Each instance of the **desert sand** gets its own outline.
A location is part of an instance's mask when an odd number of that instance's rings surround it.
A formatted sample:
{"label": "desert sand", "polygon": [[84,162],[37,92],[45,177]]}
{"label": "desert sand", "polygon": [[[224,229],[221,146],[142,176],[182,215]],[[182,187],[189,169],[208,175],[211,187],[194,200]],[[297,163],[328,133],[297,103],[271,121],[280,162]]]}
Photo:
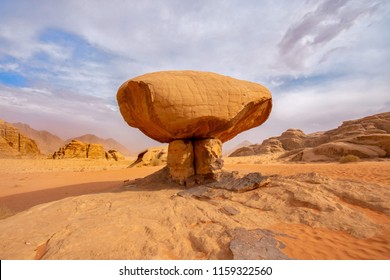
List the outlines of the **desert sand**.
{"label": "desert sand", "polygon": [[[127,168],[131,161],[113,162],[94,160],[0,159],[0,204],[1,208],[0,233],[1,259],[228,259],[263,258],[256,246],[263,240],[271,240],[276,256],[295,259],[390,259],[390,161],[369,161],[345,164],[333,163],[300,164],[267,162],[262,158],[225,158],[225,169],[229,171],[237,170],[241,173],[260,172],[264,175],[275,175],[268,186],[242,193],[234,193],[223,190],[197,192],[179,185],[168,185],[155,180],[151,184],[139,179],[161,170],[163,166],[151,167]],[[269,234],[275,239],[266,239]]]}

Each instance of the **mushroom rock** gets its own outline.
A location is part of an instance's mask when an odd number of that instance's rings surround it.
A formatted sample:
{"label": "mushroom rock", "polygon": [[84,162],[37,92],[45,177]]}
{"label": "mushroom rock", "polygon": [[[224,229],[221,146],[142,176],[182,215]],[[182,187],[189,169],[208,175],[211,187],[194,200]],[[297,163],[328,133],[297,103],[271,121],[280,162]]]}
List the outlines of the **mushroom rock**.
{"label": "mushroom rock", "polygon": [[[266,121],[271,111],[272,105],[272,98],[268,89],[259,84],[247,81],[240,80],[210,72],[190,71],[165,71],[145,74],[129,80],[122,84],[117,93],[117,98],[121,114],[125,120],[130,126],[138,128],[149,137],[160,142],[170,143],[168,150],[168,166],[170,170],[171,177],[176,178],[174,174],[178,174],[177,179],[199,174],[217,174],[222,167],[221,152],[222,143],[227,141],[244,131],[260,125]],[[180,173],[176,160],[188,163],[194,158],[190,168],[185,173]],[[188,141],[192,142],[190,146]]]}

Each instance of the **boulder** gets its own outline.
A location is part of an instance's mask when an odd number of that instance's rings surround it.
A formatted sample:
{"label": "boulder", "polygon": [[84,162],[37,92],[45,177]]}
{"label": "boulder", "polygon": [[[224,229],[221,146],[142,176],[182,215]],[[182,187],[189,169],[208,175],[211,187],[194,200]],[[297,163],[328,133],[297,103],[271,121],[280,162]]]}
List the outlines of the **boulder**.
{"label": "boulder", "polygon": [[145,150],[139,153],[135,162],[134,162],[128,167],[154,166],[157,166],[166,164],[167,162],[167,154],[168,152],[167,147],[163,146],[159,146],[161,147],[153,147]]}
{"label": "boulder", "polygon": [[112,160],[118,161],[125,160],[125,156],[124,156],[119,152],[115,150],[108,150],[110,151],[106,152],[106,158],[109,160],[114,159]]}
{"label": "boulder", "polygon": [[260,125],[267,119],[271,111],[272,104],[270,92],[263,86],[255,83],[239,80],[229,77],[209,72],[191,71],[166,71],[146,74],[127,81],[119,88],[117,98],[121,114],[129,125],[138,128],[146,135],[160,142],[169,142],[180,139],[196,139],[215,138],[224,142],[231,139],[241,132]]}

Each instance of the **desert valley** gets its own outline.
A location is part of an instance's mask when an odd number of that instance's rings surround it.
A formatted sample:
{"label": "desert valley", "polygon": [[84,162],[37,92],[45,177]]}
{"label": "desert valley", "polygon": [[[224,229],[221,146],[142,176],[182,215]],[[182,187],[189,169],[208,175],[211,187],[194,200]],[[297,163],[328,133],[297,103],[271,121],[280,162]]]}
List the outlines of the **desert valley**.
{"label": "desert valley", "polygon": [[167,146],[153,147],[135,156],[113,139],[104,140],[92,135],[65,141],[46,131],[37,131],[25,124],[10,124],[5,121],[0,121],[0,259],[390,259],[390,112],[355,120],[346,121],[333,130],[309,134],[297,129],[290,129],[279,136],[267,139],[260,143],[240,148],[223,157],[224,165],[219,183],[172,182],[166,167],[168,150]]}

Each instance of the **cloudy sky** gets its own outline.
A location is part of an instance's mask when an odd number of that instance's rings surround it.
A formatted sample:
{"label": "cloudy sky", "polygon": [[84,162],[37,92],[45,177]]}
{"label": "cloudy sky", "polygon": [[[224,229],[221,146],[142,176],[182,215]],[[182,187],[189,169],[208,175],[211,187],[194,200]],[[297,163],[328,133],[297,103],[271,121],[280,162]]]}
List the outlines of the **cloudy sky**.
{"label": "cloudy sky", "polygon": [[272,91],[274,107],[269,120],[262,126],[243,133],[224,145],[226,150],[245,140],[257,143],[268,137],[278,135],[288,128],[299,128],[308,133],[337,127],[343,121],[390,110],[390,0],[279,0],[187,0],[142,1],[136,0],[56,0],[0,0],[0,118],[10,122],[24,122],[39,130],[48,130],[65,139],[92,132],[103,138],[113,137],[135,152],[158,143],[149,139],[136,129],[128,127],[120,115],[116,101],[116,90],[125,80],[148,72],[186,69],[210,71],[263,84]]}

